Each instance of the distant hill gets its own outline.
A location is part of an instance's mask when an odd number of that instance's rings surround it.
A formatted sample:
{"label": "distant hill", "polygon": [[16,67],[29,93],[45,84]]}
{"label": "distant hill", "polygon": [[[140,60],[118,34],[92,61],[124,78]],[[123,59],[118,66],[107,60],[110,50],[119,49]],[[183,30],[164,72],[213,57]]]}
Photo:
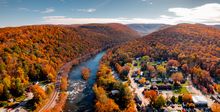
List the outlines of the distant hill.
{"label": "distant hill", "polygon": [[214,25],[214,27],[219,28],[220,28],[220,25]]}
{"label": "distant hill", "polygon": [[129,27],[134,30],[138,32],[143,36],[144,35],[146,35],[159,30],[162,29],[169,27],[171,25],[163,24],[128,24],[128,28]]}
{"label": "distant hill", "polygon": [[[51,81],[55,80],[58,71],[61,66],[65,63],[74,59],[82,56],[88,54],[95,53],[99,50],[130,40],[134,39],[139,37],[138,33],[129,28],[125,25],[119,24],[89,24],[87,25],[79,25],[75,26],[67,25],[39,25],[16,27],[0,28],[0,86],[1,89],[3,85],[4,91],[0,91],[0,97],[1,101],[7,101],[9,98],[18,97],[22,95],[29,84],[32,84],[32,81]],[[5,83],[11,86],[4,87]]]}
{"label": "distant hill", "polygon": [[[156,46],[163,46],[163,48],[170,52],[174,52],[173,51],[172,49],[176,48],[180,49],[175,51],[177,55],[181,53],[187,53],[184,55],[189,55],[193,53],[198,55],[202,58],[210,58],[210,55],[213,59],[218,57],[219,59],[220,55],[219,51],[220,39],[220,30],[211,26],[204,25],[200,24],[178,24],[180,25],[171,26],[162,30],[151,33],[151,34],[139,39],[134,40],[127,43],[131,45],[127,45],[132,49],[127,48],[129,47],[123,47],[127,49],[122,49],[128,51],[133,49],[135,54],[137,51],[138,53],[137,49],[142,48],[139,46],[145,46],[145,48],[143,47],[145,49],[149,47]],[[208,55],[205,54],[209,52],[211,54]],[[154,49],[156,48],[151,48]]]}

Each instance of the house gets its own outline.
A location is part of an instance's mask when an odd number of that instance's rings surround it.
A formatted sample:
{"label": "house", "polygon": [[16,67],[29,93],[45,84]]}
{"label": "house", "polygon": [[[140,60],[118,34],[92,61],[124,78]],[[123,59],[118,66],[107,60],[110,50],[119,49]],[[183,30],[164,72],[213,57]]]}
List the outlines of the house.
{"label": "house", "polygon": [[119,90],[112,90],[111,93],[113,96],[120,93]]}
{"label": "house", "polygon": [[212,95],[211,97],[215,102],[220,103],[220,95]]}
{"label": "house", "polygon": [[157,82],[157,79],[156,78],[152,78],[151,81],[152,82]]}
{"label": "house", "polygon": [[134,79],[137,84],[138,82],[140,79],[141,78],[137,77]]}
{"label": "house", "polygon": [[157,83],[161,83],[162,81],[162,79],[161,78],[157,78]]}
{"label": "house", "polygon": [[200,95],[194,95],[196,96],[192,96],[193,103],[194,103],[196,107],[207,107],[208,105],[208,101],[204,96]]}
{"label": "house", "polygon": [[140,75],[143,76],[143,71],[141,71]]}
{"label": "house", "polygon": [[14,102],[14,100],[15,99],[11,98],[7,100],[10,102]]}
{"label": "house", "polygon": [[169,66],[169,71],[171,74],[177,72],[178,72],[178,67],[172,66],[170,68]]}
{"label": "house", "polygon": [[158,87],[153,85],[149,88],[152,90],[158,90]]}
{"label": "house", "polygon": [[134,74],[133,72],[132,77],[137,77],[138,76],[135,72]]}
{"label": "house", "polygon": [[169,78],[168,81],[170,84],[174,84],[172,83],[174,82],[172,78]]}

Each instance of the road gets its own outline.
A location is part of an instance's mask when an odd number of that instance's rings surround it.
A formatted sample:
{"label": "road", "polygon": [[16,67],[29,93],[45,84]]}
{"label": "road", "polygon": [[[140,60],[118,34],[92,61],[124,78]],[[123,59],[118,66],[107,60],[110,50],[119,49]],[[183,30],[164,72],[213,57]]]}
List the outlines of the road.
{"label": "road", "polygon": [[195,95],[199,95],[205,97],[208,101],[208,106],[211,107],[211,106],[214,102],[210,97],[210,95],[206,95],[202,94],[201,90],[199,90],[193,86],[191,78],[191,74],[190,73],[188,77],[187,78],[187,79],[189,82],[190,83],[189,86],[186,86],[187,90],[192,94]]}
{"label": "road", "polygon": [[42,107],[39,111],[39,112],[43,112],[50,109],[54,107],[54,104],[56,104],[56,99],[58,99],[60,91],[61,77],[69,75],[68,74],[68,73],[65,69],[69,66],[70,66],[72,62],[73,61],[69,62],[62,66],[59,72],[58,71],[58,75],[55,83],[55,92],[54,90],[47,104]]}
{"label": "road", "polygon": [[131,76],[134,71],[138,69],[136,67],[135,69],[133,68],[132,67],[129,73],[128,78],[130,79],[131,83],[130,82],[131,88],[134,88],[132,89],[136,91],[135,92],[139,98],[142,102],[142,106],[147,106],[149,104],[149,100],[146,98],[145,97],[142,93],[144,91],[144,87],[139,88],[137,84],[135,83],[133,78]]}

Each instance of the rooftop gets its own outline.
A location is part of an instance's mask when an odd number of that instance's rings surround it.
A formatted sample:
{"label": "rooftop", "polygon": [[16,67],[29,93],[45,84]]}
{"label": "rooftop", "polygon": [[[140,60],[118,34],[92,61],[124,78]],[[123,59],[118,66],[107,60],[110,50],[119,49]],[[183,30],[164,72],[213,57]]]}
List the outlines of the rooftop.
{"label": "rooftop", "polygon": [[199,95],[194,95],[196,96],[192,96],[192,98],[193,102],[199,104],[197,103],[207,104],[208,100],[203,96]]}

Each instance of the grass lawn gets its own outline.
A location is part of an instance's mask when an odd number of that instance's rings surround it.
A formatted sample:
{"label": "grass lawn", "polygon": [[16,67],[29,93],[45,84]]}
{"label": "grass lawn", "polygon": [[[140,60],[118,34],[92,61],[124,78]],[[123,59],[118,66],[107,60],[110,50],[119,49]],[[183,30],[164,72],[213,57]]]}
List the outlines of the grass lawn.
{"label": "grass lawn", "polygon": [[158,85],[164,85],[164,83],[162,82],[158,83],[156,84]]}
{"label": "grass lawn", "polygon": [[134,63],[137,63],[137,66],[135,67],[140,68],[141,67],[140,62],[141,61],[134,60]]}
{"label": "grass lawn", "polygon": [[176,90],[174,90],[174,93],[179,94],[184,94],[189,93],[187,89],[185,88],[187,87],[181,87],[180,89]]}
{"label": "grass lawn", "polygon": [[155,62],[149,62],[148,64],[154,66],[158,64]]}
{"label": "grass lawn", "polygon": [[189,85],[189,81],[188,80],[183,84],[181,85],[184,86],[184,87]]}
{"label": "grass lawn", "polygon": [[137,61],[137,67],[140,68],[141,68],[141,62],[139,61]]}

